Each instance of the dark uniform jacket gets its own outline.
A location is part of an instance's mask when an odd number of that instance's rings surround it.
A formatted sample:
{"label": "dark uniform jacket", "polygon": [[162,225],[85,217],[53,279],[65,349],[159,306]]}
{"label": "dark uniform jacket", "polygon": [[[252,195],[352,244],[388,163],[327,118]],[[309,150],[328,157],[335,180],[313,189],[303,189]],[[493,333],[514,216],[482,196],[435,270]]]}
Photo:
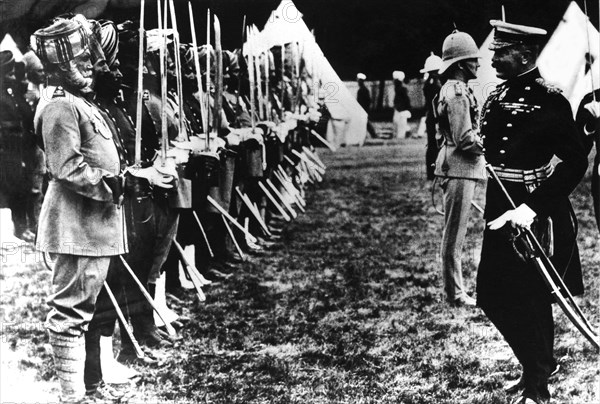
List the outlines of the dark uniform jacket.
{"label": "dark uniform jacket", "polygon": [[369,91],[364,85],[362,86],[359,85],[359,88],[357,94],[357,101],[362,108],[368,113],[370,111],[371,99],[370,93]]}
{"label": "dark uniform jacket", "polygon": [[[524,203],[536,212],[538,221],[543,224],[548,217],[552,218],[554,239],[554,254],[552,260],[557,270],[563,274],[565,282],[573,294],[581,294],[583,290],[580,261],[574,233],[569,195],[581,180],[587,168],[587,159],[583,145],[574,123],[570,105],[557,89],[547,85],[540,76],[537,68],[502,84],[489,96],[482,110],[481,127],[486,161],[495,167],[528,170],[544,166],[556,155],[561,161],[555,167],[554,172],[534,190],[528,190],[524,183],[502,181],[517,206]],[[536,293],[549,298],[548,290],[533,265],[520,259],[514,251],[505,229],[493,231],[485,229],[478,276],[477,294],[480,301],[493,302],[511,295]],[[488,180],[485,215],[487,223],[512,208],[494,180]]]}
{"label": "dark uniform jacket", "polygon": [[35,172],[44,172],[43,167],[39,167],[38,159],[35,158],[37,149],[33,128],[33,113],[22,95],[17,92],[13,87],[8,86],[0,89],[0,194],[20,194],[31,189],[31,175]]}

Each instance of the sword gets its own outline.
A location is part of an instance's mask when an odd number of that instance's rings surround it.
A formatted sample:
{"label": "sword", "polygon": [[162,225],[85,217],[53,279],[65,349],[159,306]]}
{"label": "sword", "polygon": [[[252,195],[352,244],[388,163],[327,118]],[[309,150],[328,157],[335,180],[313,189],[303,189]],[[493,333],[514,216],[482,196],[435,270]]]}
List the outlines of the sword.
{"label": "sword", "polygon": [[247,260],[246,259],[245,255],[242,250],[231,228],[226,219],[222,214],[221,217],[226,228],[235,246],[238,253],[243,261]]}
{"label": "sword", "polygon": [[272,235],[267,226],[260,215],[260,212],[256,211],[250,200],[240,190],[238,186],[236,186],[235,189],[236,192],[246,206],[253,215],[267,236],[271,236]]}
{"label": "sword", "polygon": [[319,134],[313,129],[311,129],[311,133],[326,146],[333,152],[337,151],[336,150],[336,148],[329,142]]}
{"label": "sword", "polygon": [[158,307],[155,303],[153,298],[151,297],[146,288],[141,282],[135,274],[125,259],[120,255],[120,259],[126,269],[135,282],[146,299],[163,322],[167,331],[169,335],[173,336],[177,335],[175,330],[170,323],[166,321],[166,316]]}
{"label": "sword", "polygon": [[185,118],[183,104],[183,98],[181,70],[181,62],[179,46],[180,46],[180,41],[176,16],[174,0],[169,0],[171,23],[174,33],[174,55],[176,74],[177,89],[179,113],[179,132],[178,137],[185,141],[189,140],[185,126]]}
{"label": "sword", "polygon": [[135,352],[137,357],[141,359],[145,358],[145,355],[138,342],[134,335],[133,331],[130,325],[125,318],[123,313],[114,295],[107,282],[104,280],[104,287],[114,307],[116,313],[133,345]]}
{"label": "sword", "polygon": [[192,7],[190,2],[188,2],[188,8],[190,20],[190,25],[192,41],[193,52],[194,60],[194,65],[196,72],[196,77],[198,89],[199,97],[199,101],[202,115],[203,123],[203,130],[208,137],[208,114],[205,101],[205,96],[202,85],[202,78],[199,58],[197,41],[196,37],[194,16]]}
{"label": "sword", "polygon": [[145,0],[141,0],[140,11],[140,24],[138,37],[139,41],[138,52],[137,102],[136,105],[135,150],[134,163],[139,166],[141,162],[142,112],[143,92],[143,74],[144,56],[145,50],[144,46],[145,38],[144,22],[145,6]]}
{"label": "sword", "polygon": [[210,256],[212,258],[214,258],[214,254],[211,248],[208,238],[206,234],[203,226],[200,221],[198,216],[194,210],[192,210],[193,215],[199,227],[206,245]]}
{"label": "sword", "polygon": [[221,126],[221,113],[223,97],[223,55],[221,43],[221,29],[220,22],[217,16],[215,14],[214,19],[215,47],[216,59],[215,93],[214,106],[214,119],[212,131],[217,138],[218,132]]}
{"label": "sword", "polygon": [[220,206],[218,202],[217,202],[209,195],[207,195],[207,199],[212,206],[216,209],[235,226],[245,234],[248,239],[255,243],[259,240],[255,237],[235,220],[229,213]]}
{"label": "sword", "polygon": [[207,9],[207,13],[206,34],[207,42],[206,65],[206,99],[207,125],[205,129],[206,138],[205,139],[205,151],[210,153],[210,130],[209,132],[210,116],[211,112],[210,107],[211,69],[211,65],[210,64],[211,60],[210,56],[211,42],[211,35],[210,22],[211,16],[210,9]]}
{"label": "sword", "polygon": [[312,152],[310,149],[305,146],[302,147],[302,148],[304,152],[307,156],[310,156],[324,171],[326,168],[326,167],[317,154]]}
{"label": "sword", "polygon": [[265,118],[267,121],[270,120],[271,111],[270,104],[270,90],[269,86],[270,72],[270,56],[271,54],[269,50],[265,50],[265,61],[264,65],[265,73],[265,108],[266,114]]}
{"label": "sword", "polygon": [[165,25],[163,26],[161,6],[161,1],[157,1],[158,13],[158,28],[161,35],[161,39],[163,40],[163,46],[160,47],[159,53],[160,57],[161,87],[161,142],[162,140],[161,149],[161,165],[165,168],[167,156],[168,132],[167,134],[167,115],[166,111],[167,105],[167,89],[166,64],[165,62],[166,56],[165,52],[166,48],[166,37],[165,33],[166,25],[166,1],[165,4]]}
{"label": "sword", "polygon": [[[565,314],[572,323],[589,342],[595,347],[597,351],[600,351],[600,340],[585,316],[575,301],[572,295],[550,259],[548,258],[539,242],[533,233],[530,228],[522,228],[526,235],[523,240],[532,260],[550,291]],[[486,164],[486,168],[488,172],[497,184],[509,203],[513,210],[517,207],[493,168],[490,164]]]}
{"label": "sword", "polygon": [[281,79],[280,98],[281,106],[280,115],[280,119],[283,123],[284,117],[284,110],[285,84],[285,79],[284,81],[285,73],[285,54],[286,50],[285,44],[281,44]]}
{"label": "sword", "polygon": [[277,201],[264,185],[260,180],[258,183],[260,188],[267,197],[276,208],[286,221],[291,221],[291,218],[283,208]]}
{"label": "sword", "polygon": [[200,302],[206,301],[206,297],[202,289],[203,284],[200,278],[201,276],[198,272],[196,268],[189,262],[185,256],[184,250],[180,244],[174,239],[173,242],[180,255],[182,261],[184,265],[183,266],[188,274],[193,285],[196,291],[198,298]]}
{"label": "sword", "polygon": [[270,179],[266,178],[266,182],[269,186],[273,192],[279,199],[282,203],[285,208],[291,213],[292,218],[297,218],[297,214],[290,204],[287,202],[283,196],[275,186]]}
{"label": "sword", "polygon": [[253,43],[254,39],[250,27],[247,27],[247,37],[248,59],[247,65],[248,65],[249,82],[250,92],[250,110],[251,121],[252,133],[255,133],[256,125],[255,116],[256,112],[255,99],[255,85],[254,66]]}

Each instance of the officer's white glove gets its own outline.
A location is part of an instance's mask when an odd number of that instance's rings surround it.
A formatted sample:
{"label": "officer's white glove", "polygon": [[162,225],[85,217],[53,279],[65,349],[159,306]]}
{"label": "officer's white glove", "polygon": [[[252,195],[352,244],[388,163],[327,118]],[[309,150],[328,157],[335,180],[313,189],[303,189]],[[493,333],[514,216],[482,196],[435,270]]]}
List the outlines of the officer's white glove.
{"label": "officer's white glove", "polygon": [[173,188],[173,176],[160,173],[155,167],[139,168],[135,167],[131,167],[126,170],[132,175],[139,178],[145,178],[152,186],[156,186],[167,189]]}
{"label": "officer's white glove", "polygon": [[525,204],[521,204],[520,206],[515,209],[510,210],[506,212],[502,215],[496,219],[488,223],[489,230],[496,230],[502,228],[508,221],[513,227],[528,228],[532,224],[536,214],[534,211]]}
{"label": "officer's white glove", "polygon": [[189,158],[190,150],[186,148],[183,148],[175,147],[168,150],[167,151],[167,157],[174,158],[175,164],[180,164],[187,163],[187,162]]}
{"label": "officer's white glove", "polygon": [[228,146],[232,147],[233,146],[238,146],[240,143],[240,136],[237,134],[233,132],[232,132],[225,136],[225,138],[227,145]]}
{"label": "officer's white glove", "polygon": [[599,118],[600,116],[600,101],[592,101],[584,105],[584,108],[589,111],[591,115],[595,118]]}

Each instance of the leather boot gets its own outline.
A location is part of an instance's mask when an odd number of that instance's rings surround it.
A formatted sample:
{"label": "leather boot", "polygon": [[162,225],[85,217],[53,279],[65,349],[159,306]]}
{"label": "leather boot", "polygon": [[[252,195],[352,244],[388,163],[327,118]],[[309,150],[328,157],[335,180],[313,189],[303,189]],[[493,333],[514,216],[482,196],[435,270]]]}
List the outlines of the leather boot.
{"label": "leather boot", "polygon": [[85,360],[84,378],[86,394],[89,394],[97,390],[102,381],[102,373],[100,355],[100,338],[101,334],[98,328],[90,329],[85,333],[85,349],[86,353]]}
{"label": "leather boot", "polygon": [[84,370],[85,366],[85,357],[86,353],[84,336],[80,336],[76,337],[57,333],[49,330],[50,344],[52,346],[56,373],[60,384],[60,398],[61,402],[70,403],[76,403],[85,400]]}

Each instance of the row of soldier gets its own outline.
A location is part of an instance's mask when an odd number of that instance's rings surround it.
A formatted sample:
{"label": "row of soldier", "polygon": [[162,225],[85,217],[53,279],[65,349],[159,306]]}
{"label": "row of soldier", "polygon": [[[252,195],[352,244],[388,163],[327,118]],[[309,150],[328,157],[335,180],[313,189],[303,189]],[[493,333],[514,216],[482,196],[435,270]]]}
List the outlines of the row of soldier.
{"label": "row of soldier", "polygon": [[[32,36],[32,45],[45,70],[48,81],[41,91],[30,132],[44,151],[49,179],[39,219],[35,246],[53,261],[52,293],[48,302],[51,308],[46,321],[61,389],[61,400],[68,402],[94,402],[121,399],[123,394],[103,383],[100,338],[111,336],[120,320],[121,349],[118,359],[123,363],[156,364],[152,349],[172,346],[179,339],[176,329],[191,319],[182,313],[175,322],[155,302],[157,280],[166,272],[166,291],[174,303],[205,299],[203,286],[227,279],[248,254],[259,254],[279,240],[282,225],[305,209],[304,184],[321,180],[325,168],[311,145],[324,131],[326,108],[308,95],[309,86],[300,76],[302,60],[291,45],[259,56],[249,52],[221,50],[218,19],[214,16],[215,46],[197,46],[194,31],[192,44],[180,44],[173,12],[170,29],[143,30],[143,11],[140,25],[89,20],[80,15],[59,16]],[[188,280],[194,285],[194,294],[181,286],[180,263]],[[160,329],[154,322],[155,310],[163,323]],[[193,260],[183,250],[193,244]]]}

